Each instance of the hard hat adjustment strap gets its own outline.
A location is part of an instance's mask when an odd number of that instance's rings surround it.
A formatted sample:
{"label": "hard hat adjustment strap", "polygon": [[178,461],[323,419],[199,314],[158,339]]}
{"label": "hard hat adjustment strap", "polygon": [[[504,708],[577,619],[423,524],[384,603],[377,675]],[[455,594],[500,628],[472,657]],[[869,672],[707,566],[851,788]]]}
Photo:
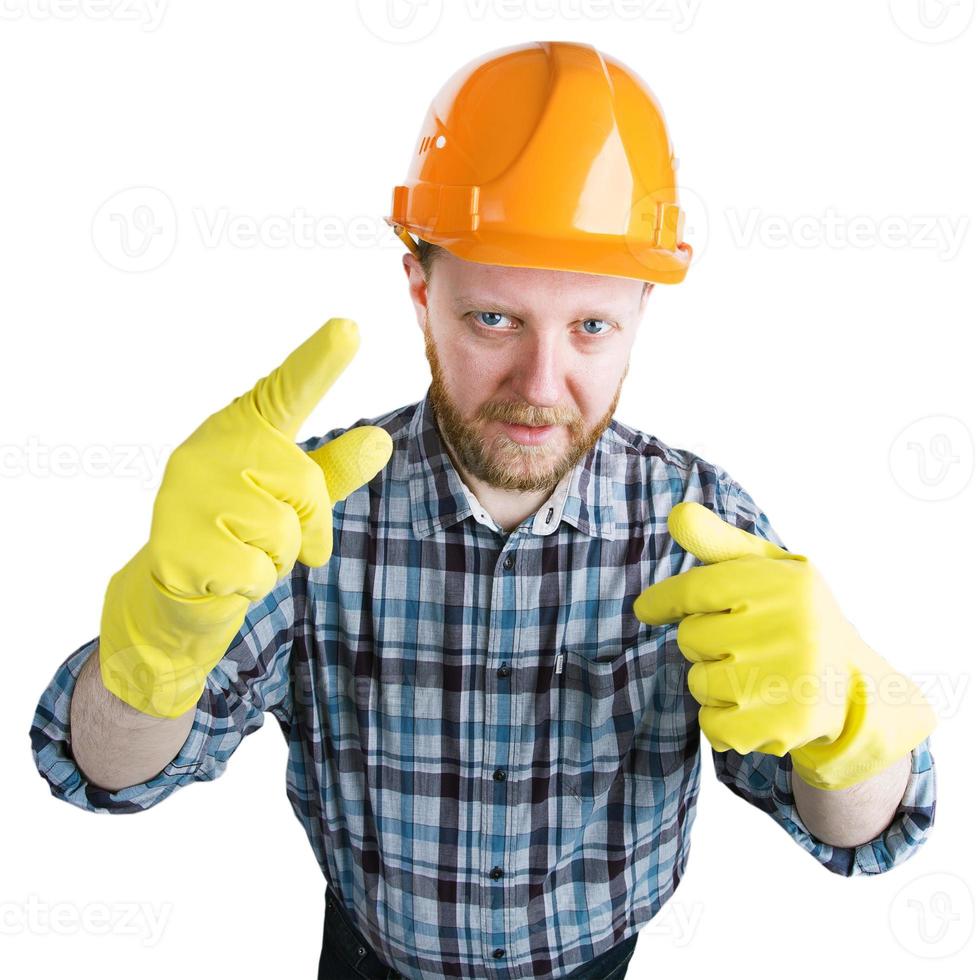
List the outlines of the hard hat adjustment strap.
{"label": "hard hat adjustment strap", "polygon": [[419,256],[419,247],[417,243],[412,237],[410,233],[401,225],[397,224],[391,224],[395,233],[406,245],[413,255]]}

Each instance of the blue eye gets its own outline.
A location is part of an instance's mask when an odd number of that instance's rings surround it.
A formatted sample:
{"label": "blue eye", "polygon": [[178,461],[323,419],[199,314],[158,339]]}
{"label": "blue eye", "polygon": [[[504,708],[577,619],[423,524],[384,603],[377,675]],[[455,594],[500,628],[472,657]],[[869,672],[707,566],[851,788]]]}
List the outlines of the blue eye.
{"label": "blue eye", "polygon": [[503,319],[503,315],[494,312],[482,311],[478,311],[475,315],[480,318],[485,317],[496,318],[496,323],[486,323],[481,320],[479,325],[492,327],[497,325]]}
{"label": "blue eye", "polygon": [[[589,325],[587,324],[605,323],[609,324],[609,322],[601,319],[595,318],[591,318],[583,321],[584,324]],[[589,331],[591,336],[601,336],[605,334],[602,334],[593,333]],[[607,333],[611,331],[606,331]]]}

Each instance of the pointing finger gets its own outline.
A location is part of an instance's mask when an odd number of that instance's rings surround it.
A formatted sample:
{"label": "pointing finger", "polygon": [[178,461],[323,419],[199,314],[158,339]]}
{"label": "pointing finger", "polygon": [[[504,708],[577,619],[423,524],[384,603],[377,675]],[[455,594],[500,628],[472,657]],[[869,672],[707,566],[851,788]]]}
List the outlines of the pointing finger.
{"label": "pointing finger", "polygon": [[332,318],[296,348],[276,369],[256,383],[250,394],[257,411],[277,430],[293,441],[300,427],[352,359],[359,346],[358,327],[354,321],[346,318]]}

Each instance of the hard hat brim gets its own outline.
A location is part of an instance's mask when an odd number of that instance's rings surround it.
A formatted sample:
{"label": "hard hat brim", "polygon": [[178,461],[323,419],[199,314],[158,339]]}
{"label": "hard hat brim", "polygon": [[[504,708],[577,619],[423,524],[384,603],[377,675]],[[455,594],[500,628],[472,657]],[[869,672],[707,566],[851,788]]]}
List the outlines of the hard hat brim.
{"label": "hard hat brim", "polygon": [[[628,278],[656,283],[677,284],[685,278],[692,254],[691,245],[681,242],[676,250],[657,248],[645,242],[631,242],[620,236],[594,236],[587,240],[552,239],[524,234],[508,234],[497,230],[482,236],[479,231],[468,233],[465,237],[434,233],[411,225],[401,225],[409,232],[445,249],[460,259],[490,265],[539,269]],[[400,224],[388,216],[384,221],[396,228]]]}

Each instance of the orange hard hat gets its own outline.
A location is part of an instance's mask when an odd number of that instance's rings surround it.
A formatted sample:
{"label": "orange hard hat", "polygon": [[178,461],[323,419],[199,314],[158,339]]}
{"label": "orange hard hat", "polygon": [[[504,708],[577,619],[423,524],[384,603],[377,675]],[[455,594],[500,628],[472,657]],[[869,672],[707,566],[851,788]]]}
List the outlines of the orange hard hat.
{"label": "orange hard hat", "polygon": [[462,259],[491,264],[574,271],[666,283],[683,280],[693,251],[683,240],[683,214],[676,199],[675,160],[660,105],[646,84],[628,66],[584,43],[536,42],[495,50],[464,65],[444,85],[429,107],[404,183],[395,187],[387,222],[414,253],[418,248],[411,234],[441,246]]}

